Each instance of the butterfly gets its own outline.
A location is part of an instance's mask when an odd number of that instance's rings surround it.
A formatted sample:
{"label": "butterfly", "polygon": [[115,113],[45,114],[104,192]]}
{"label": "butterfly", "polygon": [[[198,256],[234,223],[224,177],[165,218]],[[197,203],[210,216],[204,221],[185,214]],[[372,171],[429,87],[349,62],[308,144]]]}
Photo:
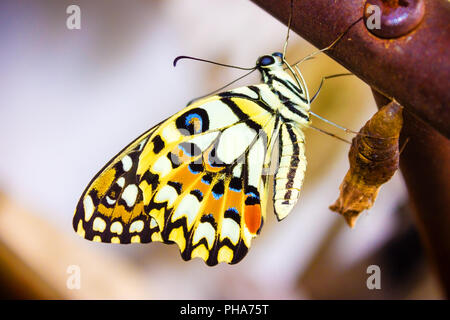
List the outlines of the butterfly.
{"label": "butterfly", "polygon": [[288,73],[284,68],[285,62],[282,53],[278,52],[258,58],[254,69],[260,71],[262,78],[261,84],[245,86],[194,101],[185,108],[147,131],[127,146],[107,164],[93,179],[83,193],[76,208],[72,227],[82,237],[92,241],[121,244],[159,242],[177,244],[184,260],[202,258],[210,267],[222,262],[233,264],[241,261],[250,248],[252,239],[258,235],[264,223],[269,195],[269,179],[267,173],[271,164],[272,152],[278,147],[278,164],[273,180],[273,207],[278,220],[284,219],[291,211],[298,199],[303,181],[306,164],[303,129],[310,125],[310,102],[306,87],[296,76]]}

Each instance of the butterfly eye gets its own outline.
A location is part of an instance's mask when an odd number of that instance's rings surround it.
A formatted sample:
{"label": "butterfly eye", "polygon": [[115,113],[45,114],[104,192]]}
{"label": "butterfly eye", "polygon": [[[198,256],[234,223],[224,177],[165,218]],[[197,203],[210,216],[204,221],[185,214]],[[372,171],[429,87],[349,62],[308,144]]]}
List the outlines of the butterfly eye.
{"label": "butterfly eye", "polygon": [[267,66],[275,63],[274,57],[266,55],[268,56],[264,56],[260,59],[260,63],[258,63],[262,66]]}
{"label": "butterfly eye", "polygon": [[283,54],[279,52],[276,52],[271,55],[276,56],[282,59],[283,58]]}

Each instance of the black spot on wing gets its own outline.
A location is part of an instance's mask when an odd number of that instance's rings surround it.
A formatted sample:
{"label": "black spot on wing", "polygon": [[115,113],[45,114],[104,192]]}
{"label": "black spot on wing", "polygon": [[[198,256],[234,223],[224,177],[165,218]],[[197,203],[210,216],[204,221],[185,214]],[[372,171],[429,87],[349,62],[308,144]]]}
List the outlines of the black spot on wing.
{"label": "black spot on wing", "polygon": [[234,191],[238,192],[242,190],[242,182],[241,178],[233,177],[230,181],[229,188]]}
{"label": "black spot on wing", "polygon": [[212,174],[208,173],[205,173],[201,179],[202,182],[208,185],[210,185],[213,179],[213,178]]}
{"label": "black spot on wing", "polygon": [[213,215],[211,214],[206,214],[201,217],[200,222],[207,222],[211,224],[214,228],[215,229],[217,230],[217,222],[215,220]]}
{"label": "black spot on wing", "polygon": [[222,180],[218,180],[215,184],[212,189],[212,193],[214,197],[215,198],[217,199],[224,195],[224,181]]}
{"label": "black spot on wing", "polygon": [[170,181],[168,181],[167,184],[168,185],[174,188],[178,194],[179,195],[181,194],[182,190],[182,184],[178,182]]}
{"label": "black spot on wing", "polygon": [[199,163],[198,163],[193,162],[188,165],[189,170],[194,174],[199,174],[197,173],[203,172],[204,169],[203,164]]}
{"label": "black spot on wing", "polygon": [[156,135],[153,139],[152,141],[153,143],[153,151],[156,155],[157,154],[164,148],[165,144],[160,135]]}
{"label": "black spot on wing", "polygon": [[203,194],[200,190],[196,189],[194,190],[193,190],[189,193],[195,196],[200,203],[203,199]]}
{"label": "black spot on wing", "polygon": [[154,190],[155,190],[159,182],[159,177],[158,175],[153,173],[149,170],[147,170],[142,177],[141,180],[145,180],[152,188]]}
{"label": "black spot on wing", "polygon": [[240,225],[241,217],[238,210],[235,208],[230,208],[226,210],[224,214],[224,218],[229,218],[233,220],[239,225]]}

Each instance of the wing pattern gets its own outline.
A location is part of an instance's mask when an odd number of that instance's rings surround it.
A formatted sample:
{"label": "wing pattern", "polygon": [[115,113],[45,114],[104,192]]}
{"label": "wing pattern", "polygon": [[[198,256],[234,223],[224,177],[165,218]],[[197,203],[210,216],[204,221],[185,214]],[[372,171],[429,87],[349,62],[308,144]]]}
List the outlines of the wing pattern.
{"label": "wing pattern", "polygon": [[240,261],[248,251],[252,240],[260,231],[265,218],[265,209],[267,198],[267,183],[263,170],[269,166],[274,134],[278,125],[278,118],[262,97],[260,86],[250,86],[223,93],[194,103],[142,135],[111,160],[90,183],[79,201],[72,225],[79,235],[89,240],[112,243],[142,243],[156,241],[178,244],[183,259],[201,258],[209,265],[225,262],[232,264]]}

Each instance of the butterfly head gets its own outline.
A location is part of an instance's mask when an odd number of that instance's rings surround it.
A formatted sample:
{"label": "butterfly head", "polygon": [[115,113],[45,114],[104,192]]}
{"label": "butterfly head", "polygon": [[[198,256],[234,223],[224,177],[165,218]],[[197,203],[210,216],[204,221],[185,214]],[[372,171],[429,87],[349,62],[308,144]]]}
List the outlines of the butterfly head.
{"label": "butterfly head", "polygon": [[256,63],[256,67],[259,69],[272,69],[277,67],[281,67],[283,64],[283,57],[282,53],[278,52],[276,52],[270,55],[266,55],[259,57]]}

